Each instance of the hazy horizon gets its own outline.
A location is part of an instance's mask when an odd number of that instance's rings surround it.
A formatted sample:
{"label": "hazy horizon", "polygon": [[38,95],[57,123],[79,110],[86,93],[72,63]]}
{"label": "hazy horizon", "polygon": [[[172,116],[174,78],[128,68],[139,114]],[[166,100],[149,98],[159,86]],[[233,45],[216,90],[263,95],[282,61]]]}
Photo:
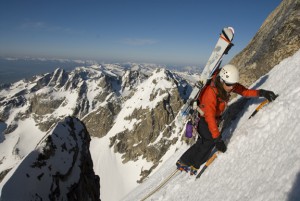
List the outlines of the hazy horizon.
{"label": "hazy horizon", "polygon": [[206,62],[215,45],[222,28],[232,26],[235,30],[234,46],[227,56],[228,60],[243,49],[252,39],[264,21],[275,8],[280,4],[281,0],[264,1],[256,0],[247,2],[234,0],[229,4],[225,1],[171,0],[161,1],[157,0],[147,1],[134,0],[128,1],[88,1],[72,1],[68,0],[60,1],[13,0],[7,1],[0,0],[0,11],[1,15],[0,22],[0,57],[18,57],[49,58],[91,60],[95,60],[107,63],[126,62],[163,64],[168,65],[200,65]]}

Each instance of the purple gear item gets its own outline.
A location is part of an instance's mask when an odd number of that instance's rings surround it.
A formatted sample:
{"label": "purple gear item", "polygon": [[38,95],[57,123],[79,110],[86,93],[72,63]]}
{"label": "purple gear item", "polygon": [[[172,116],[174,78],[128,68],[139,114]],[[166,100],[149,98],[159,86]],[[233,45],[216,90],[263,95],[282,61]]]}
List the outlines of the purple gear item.
{"label": "purple gear item", "polygon": [[192,138],[193,136],[193,125],[191,120],[189,120],[186,125],[186,131],[185,136],[188,138]]}

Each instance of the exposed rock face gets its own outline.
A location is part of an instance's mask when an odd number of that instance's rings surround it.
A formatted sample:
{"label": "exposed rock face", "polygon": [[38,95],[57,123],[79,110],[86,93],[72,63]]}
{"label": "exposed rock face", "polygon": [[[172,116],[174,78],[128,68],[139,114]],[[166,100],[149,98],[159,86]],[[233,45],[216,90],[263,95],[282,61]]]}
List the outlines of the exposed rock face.
{"label": "exposed rock face", "polygon": [[139,84],[148,77],[148,76],[144,74],[137,70],[127,70],[122,77],[122,86],[121,84],[122,90],[129,90],[133,88],[133,86],[135,86]]}
{"label": "exposed rock face", "polygon": [[114,123],[114,118],[116,114],[120,111],[120,106],[117,104],[109,103],[104,107],[100,107],[94,111],[88,114],[83,120],[87,127],[91,136],[98,137],[102,137],[106,135],[107,133],[111,128]]}
{"label": "exposed rock face", "polygon": [[17,95],[7,100],[3,99],[2,103],[1,101],[2,111],[0,111],[0,120],[5,121],[8,119],[11,110],[16,107],[20,107],[25,105],[27,101],[25,97],[22,95],[18,95],[17,93]]}
{"label": "exposed rock face", "polygon": [[[118,134],[111,139],[111,146],[115,143],[114,148],[115,152],[123,153],[123,162],[125,163],[131,160],[135,161],[141,156],[147,160],[155,163],[156,164],[169,148],[173,144],[179,139],[169,138],[172,132],[173,125],[172,122],[175,119],[174,112],[176,115],[182,105],[180,97],[174,88],[172,97],[168,97],[170,103],[167,103],[174,113],[172,111],[171,113],[166,109],[166,105],[163,101],[155,108],[150,110],[146,109],[142,109],[136,110],[130,115],[129,119],[137,119],[141,121],[135,125],[134,129],[130,131],[126,131]],[[163,136],[160,140],[155,143],[159,136]],[[149,146],[152,142],[154,144]]]}
{"label": "exposed rock face", "polygon": [[[279,6],[268,16],[255,36],[245,49],[234,57],[229,63],[236,65],[240,70],[241,83],[248,87],[261,77],[270,71],[272,67],[273,67],[279,63],[284,59],[291,56],[300,49],[300,0],[283,0]],[[232,105],[231,105],[228,111],[226,121],[223,126],[230,125],[230,119],[234,119],[239,112],[241,107],[243,107],[247,101],[247,99],[241,99]],[[273,90],[276,94],[276,87],[267,90]]]}
{"label": "exposed rock face", "polygon": [[[178,133],[179,129],[174,120],[184,101],[187,97],[191,88],[187,81],[175,73],[164,69],[149,68],[142,65],[136,65],[131,68],[113,65],[103,66],[96,65],[88,67],[79,67],[68,73],[61,69],[57,69],[52,73],[34,77],[30,80],[24,80],[4,86],[0,91],[0,118],[3,122],[1,140],[5,143],[9,136],[17,136],[19,140],[22,127],[18,126],[26,121],[31,123],[41,131],[38,135],[45,133],[68,115],[75,116],[83,121],[90,136],[102,138],[110,133],[110,147],[117,153],[121,154],[123,163],[144,159],[153,164],[149,169],[142,168],[140,182],[157,166],[160,160],[173,144],[181,139]],[[30,150],[21,145],[21,141],[17,141],[9,156],[0,156],[0,173],[7,174],[7,168],[1,167],[1,163],[5,164],[9,157],[25,157]],[[123,121],[134,122],[132,127],[119,131],[111,131],[113,127]],[[128,103],[141,102],[138,107],[134,104],[125,105]],[[133,110],[127,111],[128,106]],[[32,132],[27,135],[36,135]],[[121,119],[116,120],[119,115]]]}
{"label": "exposed rock face", "polygon": [[54,129],[48,133],[47,137],[37,146],[36,150],[32,151],[16,168],[12,175],[7,175],[8,179],[2,189],[1,200],[100,200],[100,183],[99,176],[95,175],[93,168],[93,164],[89,150],[90,138],[85,126],[77,119],[68,117],[63,121],[58,123]]}
{"label": "exposed rock face", "polygon": [[[172,87],[167,90],[160,90],[161,88],[155,86],[160,86],[161,81],[161,77],[158,77],[152,80],[153,89],[149,97],[149,102],[154,101],[156,97],[163,96],[163,100],[157,103],[157,105],[153,108],[137,108],[128,116],[124,119],[129,121],[134,119],[138,122],[134,124],[134,128],[130,130],[126,130],[119,133],[110,138],[110,146],[114,148],[114,151],[122,154],[123,163],[130,161],[136,161],[141,157],[146,159],[148,162],[152,162],[153,166],[150,169],[141,171],[141,179],[137,182],[142,182],[145,177],[158,165],[160,160],[169,148],[179,140],[178,135],[174,135],[176,126],[174,120],[183,103],[183,100],[177,86],[178,83],[171,73],[165,70],[159,70],[164,72],[164,80],[167,80]],[[161,72],[158,71],[154,73],[154,77]],[[155,88],[159,88],[159,90],[154,90]]]}
{"label": "exposed rock face", "polygon": [[269,72],[271,68],[278,64],[282,60],[293,55],[296,51],[300,49],[300,0],[283,0],[279,6],[272,12],[264,22],[255,36],[245,49],[233,58],[230,62],[240,68],[241,78],[241,82],[247,86],[249,86],[260,77]]}

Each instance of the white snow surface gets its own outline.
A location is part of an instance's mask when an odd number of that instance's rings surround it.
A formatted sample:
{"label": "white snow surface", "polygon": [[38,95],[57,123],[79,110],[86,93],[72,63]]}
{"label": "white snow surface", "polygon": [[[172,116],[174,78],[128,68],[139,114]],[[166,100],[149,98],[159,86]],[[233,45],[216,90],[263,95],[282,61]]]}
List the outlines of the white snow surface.
{"label": "white snow surface", "polygon": [[[284,60],[256,82],[253,87],[271,90],[280,95],[277,99],[260,110],[255,117],[248,119],[251,114],[264,99],[260,98],[251,98],[239,117],[235,119],[229,130],[225,130],[224,136],[228,146],[227,153],[219,154],[217,159],[209,166],[199,180],[185,173],[180,173],[174,176],[166,185],[147,200],[160,201],[179,200],[202,200],[206,201],[223,200],[233,201],[238,200],[248,201],[284,200],[293,201],[300,200],[300,139],[299,135],[300,129],[300,109],[299,105],[300,91],[300,50],[295,55]],[[153,164],[142,158],[134,162],[122,163],[121,155],[114,153],[113,148],[109,148],[110,140],[109,138],[126,129],[131,129],[133,124],[139,120],[123,120],[136,108],[151,108],[165,97],[158,95],[154,101],[149,101],[149,94],[153,91],[168,91],[175,86],[165,80],[165,75],[162,71],[154,74],[155,87],[151,78],[140,85],[136,93],[124,103],[121,111],[114,121],[117,122],[105,137],[99,138],[92,137],[90,148],[96,174],[100,176],[100,197],[102,201],[128,201],[141,200],[175,170],[175,163],[189,146],[179,141],[168,150],[157,167],[141,185],[136,182],[140,177],[141,169],[149,169]],[[4,123],[0,122],[0,171],[17,166],[22,159],[13,153],[15,145],[20,152],[18,156],[25,156],[36,146],[46,133],[38,130],[34,124],[32,117],[20,123],[18,129],[8,135],[3,135],[2,132],[5,128]],[[52,98],[57,98],[65,96],[70,98],[63,109],[55,112],[55,116],[68,115],[74,105],[75,93],[63,91],[57,91]],[[17,93],[25,88],[31,88],[21,80],[11,87],[16,90],[12,93]],[[182,126],[176,122],[176,129],[170,138],[176,136],[180,138],[183,133]],[[10,172],[0,184],[0,193],[8,178],[14,172]],[[93,99],[98,90],[93,88],[88,95],[89,99]],[[7,121],[8,125],[14,123],[13,114]],[[35,134],[29,139],[24,133],[28,131]],[[0,92],[6,95],[6,90]],[[237,100],[242,97],[237,97],[232,103]]]}
{"label": "white snow surface", "polygon": [[[228,149],[226,153],[219,154],[217,158],[206,170],[198,180],[184,172],[178,173],[163,187],[147,200],[159,201],[198,200],[212,201],[216,200],[229,201],[265,201],[284,200],[293,201],[300,200],[300,123],[300,109],[299,105],[300,95],[300,50],[291,57],[284,60],[272,69],[269,73],[258,80],[253,86],[255,88],[260,88],[272,90],[279,96],[275,101],[262,108],[253,118],[247,119],[263,99],[259,98],[254,98],[248,101],[247,105],[242,113],[234,122],[230,129],[225,130],[225,139],[228,143]],[[165,161],[156,172],[149,177],[146,181],[134,189],[126,196],[121,200],[128,201],[141,200],[175,170],[175,163],[188,147],[186,146],[177,146],[178,150]],[[105,201],[111,199],[102,199]]]}
{"label": "white snow surface", "polygon": [[[58,123],[56,127],[49,132],[51,136],[53,146],[57,147],[57,149],[52,149],[55,153],[50,155],[47,159],[39,159],[41,153],[45,152],[45,150],[51,150],[49,143],[47,144],[45,141],[38,143],[36,148],[32,148],[32,151],[25,157],[12,169],[0,184],[1,194],[1,200],[6,201],[17,201],[21,198],[24,200],[36,200],[39,195],[40,200],[50,200],[49,195],[50,189],[54,189],[58,186],[62,200],[67,200],[67,194],[74,183],[78,182],[80,175],[80,167],[81,162],[80,158],[81,150],[78,151],[79,157],[74,149],[76,147],[81,148],[83,142],[81,139],[83,135],[84,126],[76,119],[74,123],[75,127],[74,132],[76,137],[70,136],[70,127],[68,124],[69,118],[62,122]],[[59,175],[63,176],[68,175],[69,180],[53,182],[54,175]],[[38,196],[34,197],[34,192]],[[63,144],[66,148],[63,149]],[[24,142],[30,143],[24,140]]]}
{"label": "white snow surface", "polygon": [[[116,118],[115,122],[117,122],[110,130],[104,138],[92,138],[90,149],[94,165],[95,172],[100,176],[101,196],[101,200],[109,200],[107,201],[119,200],[139,184],[137,182],[140,178],[141,169],[150,169],[153,163],[141,158],[137,161],[123,164],[122,159],[120,154],[116,154],[109,146],[110,142],[110,137],[127,129],[132,130],[134,125],[138,120],[136,119],[124,120],[136,109],[152,108],[165,97],[158,94],[151,102],[150,99],[150,95],[155,91],[168,91],[176,86],[172,85],[170,81],[166,81],[166,75],[164,70],[159,70],[143,83],[137,87],[136,93],[123,104],[121,111]],[[166,93],[162,93],[163,95],[167,95]]]}

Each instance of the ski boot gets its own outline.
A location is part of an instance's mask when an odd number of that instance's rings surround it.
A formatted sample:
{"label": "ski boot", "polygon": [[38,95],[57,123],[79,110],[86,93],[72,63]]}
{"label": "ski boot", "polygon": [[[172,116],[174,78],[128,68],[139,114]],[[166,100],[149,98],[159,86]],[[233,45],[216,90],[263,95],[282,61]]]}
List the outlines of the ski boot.
{"label": "ski boot", "polygon": [[190,175],[193,176],[191,175],[196,175],[198,170],[198,169],[193,166],[190,166]]}
{"label": "ski boot", "polygon": [[179,160],[176,162],[177,169],[181,171],[189,172],[190,168],[190,167],[186,165]]}

